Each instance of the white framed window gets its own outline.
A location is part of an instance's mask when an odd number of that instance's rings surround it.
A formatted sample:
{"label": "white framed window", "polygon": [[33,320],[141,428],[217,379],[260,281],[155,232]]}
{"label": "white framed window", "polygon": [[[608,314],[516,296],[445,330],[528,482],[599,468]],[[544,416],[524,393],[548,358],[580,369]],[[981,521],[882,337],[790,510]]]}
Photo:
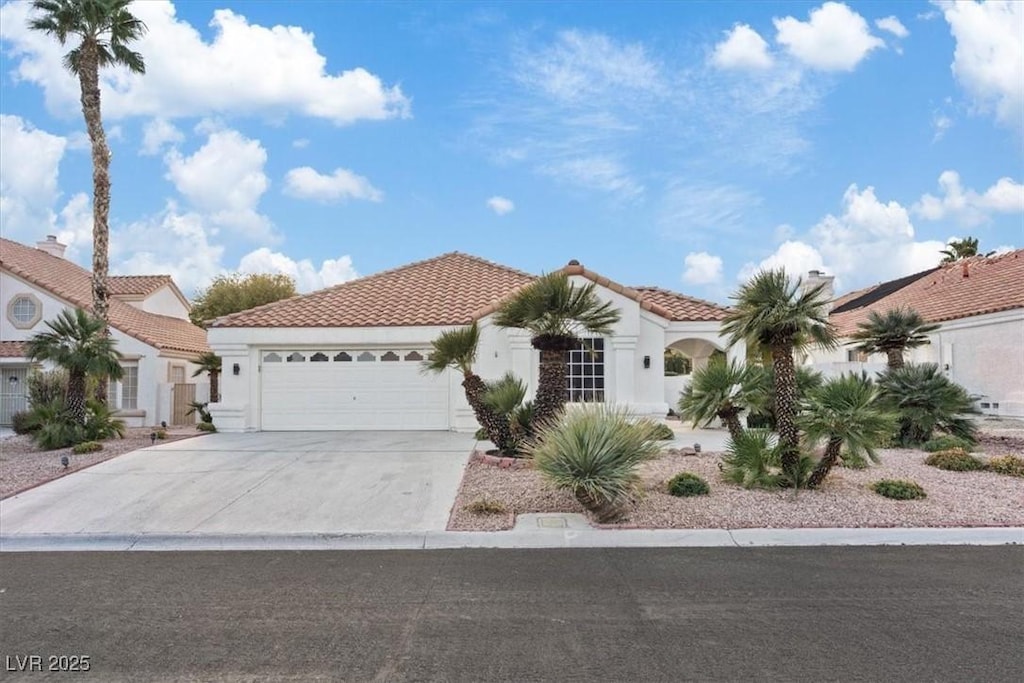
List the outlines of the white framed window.
{"label": "white framed window", "polygon": [[847,362],[868,362],[868,354],[858,350],[854,349],[847,349]]}
{"label": "white framed window", "polygon": [[122,363],[122,377],[119,382],[109,381],[107,397],[108,405],[111,409],[134,410],[138,408],[138,363]]}
{"label": "white framed window", "polygon": [[570,402],[605,402],[605,354],[603,338],[585,338],[580,340],[576,348],[565,352],[566,367],[566,400]]}
{"label": "white framed window", "polygon": [[15,296],[9,301],[7,308],[7,317],[14,327],[20,329],[30,329],[38,323],[42,316],[42,305],[40,301],[33,293],[23,293]]}

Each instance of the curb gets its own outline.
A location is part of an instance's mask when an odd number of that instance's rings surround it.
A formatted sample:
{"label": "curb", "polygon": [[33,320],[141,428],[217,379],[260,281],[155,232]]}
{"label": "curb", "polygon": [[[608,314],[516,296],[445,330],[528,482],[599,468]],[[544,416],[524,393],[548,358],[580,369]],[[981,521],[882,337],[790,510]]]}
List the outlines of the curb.
{"label": "curb", "polygon": [[659,530],[537,529],[494,532],[458,532],[440,531],[406,532],[261,534],[0,534],[0,552],[111,551],[344,550],[407,550],[501,548],[505,549],[711,547],[786,547],[939,545],[1024,545],[1024,527],[983,527],[979,528],[914,528],[692,529]]}

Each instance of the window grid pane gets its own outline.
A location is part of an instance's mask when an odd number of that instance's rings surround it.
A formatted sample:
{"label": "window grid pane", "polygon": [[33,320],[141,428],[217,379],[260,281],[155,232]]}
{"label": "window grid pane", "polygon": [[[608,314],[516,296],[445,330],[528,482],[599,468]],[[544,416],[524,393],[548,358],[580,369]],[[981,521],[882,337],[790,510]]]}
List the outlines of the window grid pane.
{"label": "window grid pane", "polygon": [[581,340],[577,348],[567,351],[565,355],[567,367],[566,400],[570,402],[605,402],[604,383],[604,338],[588,338]]}
{"label": "window grid pane", "polygon": [[121,403],[120,408],[130,410],[137,409],[138,401],[138,366],[128,366],[123,368],[123,374],[121,382]]}

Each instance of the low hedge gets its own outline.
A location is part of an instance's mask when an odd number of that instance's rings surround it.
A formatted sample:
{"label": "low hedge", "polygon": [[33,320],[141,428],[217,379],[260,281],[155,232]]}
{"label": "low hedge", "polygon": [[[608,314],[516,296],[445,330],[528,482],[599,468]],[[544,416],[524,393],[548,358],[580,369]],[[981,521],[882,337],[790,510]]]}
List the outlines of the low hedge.
{"label": "low hedge", "polygon": [[688,497],[709,494],[710,490],[708,483],[704,479],[697,475],[687,472],[683,472],[676,475],[668,481],[667,488],[669,494],[678,497]]}
{"label": "low hedge", "polygon": [[891,499],[900,500],[905,500],[922,499],[926,497],[926,493],[922,487],[915,482],[906,480],[896,480],[884,479],[871,484],[871,489],[880,495]]}

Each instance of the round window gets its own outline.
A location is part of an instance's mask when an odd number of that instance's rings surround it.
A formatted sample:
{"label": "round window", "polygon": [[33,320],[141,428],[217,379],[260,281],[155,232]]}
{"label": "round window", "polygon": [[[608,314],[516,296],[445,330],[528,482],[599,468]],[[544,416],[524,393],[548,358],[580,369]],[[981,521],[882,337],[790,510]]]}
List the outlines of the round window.
{"label": "round window", "polygon": [[23,296],[15,299],[12,306],[12,316],[18,323],[25,324],[33,322],[36,318],[38,310],[36,302],[27,297]]}

